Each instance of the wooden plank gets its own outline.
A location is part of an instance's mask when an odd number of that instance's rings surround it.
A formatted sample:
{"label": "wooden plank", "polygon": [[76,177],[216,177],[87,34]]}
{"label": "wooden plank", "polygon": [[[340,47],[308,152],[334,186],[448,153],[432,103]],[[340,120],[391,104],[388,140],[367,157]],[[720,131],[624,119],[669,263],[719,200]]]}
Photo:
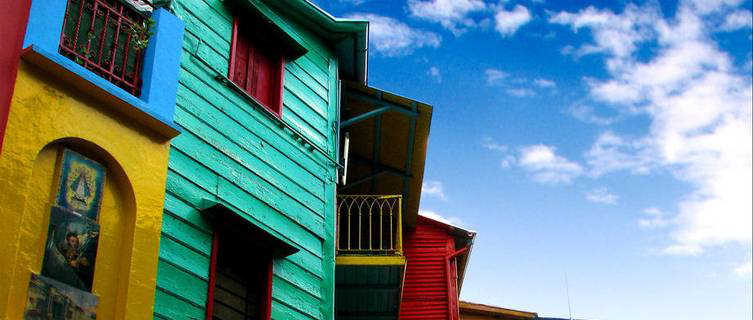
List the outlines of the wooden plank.
{"label": "wooden plank", "polygon": [[200,277],[208,277],[209,263],[209,259],[208,255],[203,255],[191,250],[169,238],[163,235],[160,242],[160,258],[168,261],[173,264],[180,266]]}
{"label": "wooden plank", "polygon": [[300,132],[301,132],[310,138],[316,145],[325,150],[328,149],[326,144],[327,140],[326,131],[324,128],[319,129],[315,127],[308,123],[304,120],[297,114],[289,109],[288,108],[287,112],[283,112],[282,116],[283,120]]}
{"label": "wooden plank", "polygon": [[207,220],[202,215],[200,211],[186,203],[178,196],[168,191],[166,194],[164,207],[166,214],[170,214],[180,218],[184,221],[192,226],[211,235],[212,229]]}
{"label": "wooden plank", "polygon": [[190,274],[163,261],[158,262],[157,284],[162,290],[189,301],[197,305],[202,306],[206,305],[207,292],[208,284],[206,279],[202,279]]}
{"label": "wooden plank", "polygon": [[[197,185],[173,171],[174,170],[168,170],[168,190],[176,190],[185,196],[186,201],[191,205],[198,205],[201,200],[211,195]],[[286,257],[286,259],[295,264],[312,275],[321,278],[322,276],[321,259],[312,253],[313,248],[308,248],[302,245],[304,249],[293,255]],[[318,241],[309,235],[299,233],[304,229],[287,228],[286,238],[299,245],[306,242],[307,239],[313,239],[313,244],[321,247]],[[274,229],[275,223],[269,223],[280,216],[273,216],[264,222]],[[239,201],[234,202],[227,202],[241,206],[246,202]],[[243,207],[236,207],[237,210],[243,211]],[[225,201],[231,200],[235,200],[235,198],[226,198]],[[195,200],[194,204],[189,203]]]}
{"label": "wooden plank", "polygon": [[[175,121],[202,140],[213,146],[231,159],[239,163],[279,189],[297,198],[313,210],[320,210],[324,190],[322,181],[307,172],[293,168],[287,171],[271,165],[269,161],[258,157],[252,145],[246,145],[247,139],[231,139],[239,136],[232,134],[224,134],[220,131],[226,131],[219,121],[214,121],[211,117],[197,117],[190,113],[182,111],[176,112]],[[201,115],[207,115],[203,111]]]}
{"label": "wooden plank", "polygon": [[228,136],[232,136],[246,149],[264,159],[278,170],[296,172],[290,174],[305,176],[307,172],[311,177],[323,182],[327,174],[327,170],[322,164],[312,160],[307,151],[303,151],[297,146],[292,146],[281,139],[277,138],[274,132],[270,132],[266,127],[262,127],[252,119],[247,119],[232,117],[223,110],[228,110],[227,105],[219,109],[202,98],[185,86],[179,86],[177,101],[181,108],[208,123]]}
{"label": "wooden plank", "polygon": [[297,289],[289,283],[275,276],[273,283],[273,290],[272,295],[274,300],[283,302],[290,307],[303,313],[315,319],[322,319],[322,315],[318,307],[320,300],[303,291]]}
{"label": "wooden plank", "polygon": [[193,61],[184,54],[182,63],[183,71],[180,82],[207,101],[219,108],[229,116],[249,127],[254,125],[266,127],[266,130],[259,130],[254,132],[260,135],[267,133],[274,133],[277,140],[264,139],[278,145],[273,141],[286,141],[292,146],[298,147],[301,153],[316,162],[323,164],[327,163],[324,157],[313,151],[306,150],[305,146],[295,140],[291,134],[281,129],[277,123],[258,112],[236,93],[229,88],[217,86],[217,82],[214,78],[215,75],[213,71],[209,70],[198,62]]}
{"label": "wooden plank", "polygon": [[323,97],[319,95],[311,88],[309,84],[302,81],[294,75],[289,73],[285,75],[285,89],[299,101],[303,103],[320,117],[326,120],[326,111],[328,107],[328,98],[325,96]]}
{"label": "wooden plank", "polygon": [[167,235],[189,246],[190,249],[203,253],[207,252],[211,252],[211,233],[197,229],[178,218],[172,214],[168,213],[163,215],[162,233]]}
{"label": "wooden plank", "polygon": [[292,308],[285,304],[280,302],[273,299],[272,304],[272,319],[299,320],[306,320],[317,319],[310,316]]}
{"label": "wooden plank", "polygon": [[328,72],[328,62],[322,58],[322,60],[316,59],[318,62],[314,62],[315,59],[308,55],[304,55],[304,56],[300,58],[295,60],[295,62],[300,68],[304,70],[314,78],[320,85],[324,86],[328,86],[328,79],[330,75]]}
{"label": "wooden plank", "polygon": [[[186,24],[186,28],[195,28],[201,32],[197,34],[207,35],[209,43],[219,51],[229,52],[232,33],[232,20],[230,16],[224,16],[220,14],[203,1],[197,1],[174,1],[174,7],[182,9],[183,14],[180,18],[186,18],[187,15],[192,15],[196,20],[190,20],[192,27]],[[198,21],[199,24],[193,23]]]}
{"label": "wooden plank", "polygon": [[[201,179],[202,176],[212,175],[207,169],[178,151],[171,153],[171,160],[168,167],[173,171],[179,172],[184,181],[180,183],[175,183],[175,174],[168,171],[168,186],[179,188],[179,192],[186,193],[186,201],[191,201],[192,206],[198,207],[204,199],[220,198],[233,207],[251,216],[257,221],[274,230],[285,230],[282,236],[295,243],[318,257],[321,257],[321,244],[317,234],[306,230],[294,220],[275,211],[270,207],[256,198],[249,196],[247,192],[232,184],[222,181],[222,187],[215,181],[210,180],[207,186],[207,180]],[[208,190],[213,190],[211,194]]]}
{"label": "wooden plank", "polygon": [[230,38],[232,34],[232,25],[227,23],[212,24],[207,22],[205,17],[198,17],[191,8],[193,1],[189,1],[187,6],[184,2],[175,1],[174,9],[177,14],[185,24],[185,30],[194,35],[200,35],[200,39],[215,51],[223,56],[228,57],[230,48]]}
{"label": "wooden plank", "polygon": [[[287,73],[296,77],[300,81],[304,83],[320,97],[326,101],[328,100],[328,88],[326,78],[318,80],[313,77],[309,72],[301,67],[296,61],[287,62],[285,65]],[[324,113],[322,116],[326,116]]]}
{"label": "wooden plank", "polygon": [[155,295],[154,312],[156,314],[161,318],[174,320],[197,319],[204,319],[204,308],[199,308],[185,300],[182,300],[169,294],[161,289],[157,288]]}
{"label": "wooden plank", "polygon": [[[323,214],[323,203],[317,199],[311,199],[309,195],[299,192],[292,194],[286,193],[290,188],[281,189],[258,176],[255,171],[250,170],[199,139],[188,130],[184,130],[180,136],[172,140],[172,146],[186,155],[196,163],[201,163],[214,173],[228,180],[259,200],[295,221],[317,235],[321,235],[323,231],[321,215]],[[215,161],[206,161],[210,159]]]}
{"label": "wooden plank", "polygon": [[274,274],[287,281],[301,290],[321,300],[320,286],[322,285],[322,279],[310,273],[288,260],[282,259],[276,259],[274,262]]}

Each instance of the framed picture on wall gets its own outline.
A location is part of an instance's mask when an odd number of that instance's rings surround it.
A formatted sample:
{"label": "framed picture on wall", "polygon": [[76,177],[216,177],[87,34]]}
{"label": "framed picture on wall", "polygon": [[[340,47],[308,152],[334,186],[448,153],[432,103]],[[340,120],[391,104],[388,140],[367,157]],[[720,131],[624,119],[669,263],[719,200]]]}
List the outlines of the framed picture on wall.
{"label": "framed picture on wall", "polygon": [[50,221],[41,274],[84,291],[91,291],[99,236],[99,225],[78,214],[53,205],[51,209]]}
{"label": "framed picture on wall", "polygon": [[61,207],[69,210],[77,212],[96,222],[102,198],[102,194],[105,176],[105,169],[101,164],[78,153],[69,149],[63,149],[62,160],[59,179],[59,187],[56,199],[56,204]]}

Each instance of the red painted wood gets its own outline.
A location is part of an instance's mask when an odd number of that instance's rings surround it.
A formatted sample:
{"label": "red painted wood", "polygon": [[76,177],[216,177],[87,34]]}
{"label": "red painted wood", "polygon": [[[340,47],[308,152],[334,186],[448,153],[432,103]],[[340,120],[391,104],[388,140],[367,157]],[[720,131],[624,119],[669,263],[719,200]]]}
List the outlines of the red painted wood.
{"label": "red painted wood", "polygon": [[236,15],[233,20],[232,36],[228,69],[228,77],[231,81],[235,81],[235,70],[234,72],[235,64],[235,54],[236,50],[237,40],[238,17]]}
{"label": "red painted wood", "polygon": [[258,32],[253,25],[244,23],[236,17],[233,24],[233,35],[232,39],[229,72],[229,79],[257,100],[260,104],[280,118],[282,110],[282,97],[284,65],[284,57],[273,45],[264,43],[259,37]]}
{"label": "red painted wood", "polygon": [[216,281],[216,269],[217,257],[219,246],[219,239],[218,232],[215,231],[213,234],[212,245],[212,249],[210,259],[209,281],[207,298],[206,307],[205,320],[212,320],[214,301],[214,292]]}
{"label": "red painted wood", "polygon": [[19,0],[15,1],[0,1],[0,41],[3,45],[0,48],[0,153],[2,152],[3,140],[11,103],[22,47],[28,19],[31,0]]}
{"label": "red painted wood", "polygon": [[455,250],[454,238],[443,228],[420,216],[415,229],[407,234],[403,243],[407,264],[402,298],[401,302],[399,319],[411,319],[446,320],[457,319],[457,311],[451,312],[452,308],[457,309],[458,298],[456,285],[452,285],[453,280],[452,273],[455,264],[451,264],[448,258]]}
{"label": "red painted wood", "polygon": [[273,275],[274,264],[272,258],[270,258],[269,261],[267,273],[267,286],[265,291],[264,300],[265,301],[263,307],[262,319],[267,320],[271,320],[271,307],[272,297]]}

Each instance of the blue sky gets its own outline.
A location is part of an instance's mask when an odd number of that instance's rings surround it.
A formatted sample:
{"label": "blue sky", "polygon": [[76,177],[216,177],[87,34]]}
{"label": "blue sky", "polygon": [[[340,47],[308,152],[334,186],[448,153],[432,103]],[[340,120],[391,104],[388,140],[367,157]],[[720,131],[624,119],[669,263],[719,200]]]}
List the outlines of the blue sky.
{"label": "blue sky", "polygon": [[435,105],[422,200],[422,213],[439,216],[478,232],[462,294],[463,299],[557,316],[567,316],[566,273],[574,317],[592,319],[751,319],[751,195],[752,191],[751,156],[751,1],[732,0],[644,1],[554,1],[410,0],[402,1],[364,0],[319,1],[319,6],[337,16],[371,20],[369,85]]}

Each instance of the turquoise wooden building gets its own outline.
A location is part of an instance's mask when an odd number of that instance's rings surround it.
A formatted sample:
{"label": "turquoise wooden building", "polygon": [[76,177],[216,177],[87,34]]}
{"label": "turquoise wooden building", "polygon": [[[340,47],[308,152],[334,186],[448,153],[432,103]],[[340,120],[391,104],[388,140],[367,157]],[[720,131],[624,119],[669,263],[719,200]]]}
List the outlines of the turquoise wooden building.
{"label": "turquoise wooden building", "polygon": [[186,24],[174,121],[182,132],[171,144],[154,309],[154,319],[334,319],[336,186],[341,165],[339,152],[340,80],[365,85],[368,23],[334,18],[306,0],[172,0],[171,10]]}

